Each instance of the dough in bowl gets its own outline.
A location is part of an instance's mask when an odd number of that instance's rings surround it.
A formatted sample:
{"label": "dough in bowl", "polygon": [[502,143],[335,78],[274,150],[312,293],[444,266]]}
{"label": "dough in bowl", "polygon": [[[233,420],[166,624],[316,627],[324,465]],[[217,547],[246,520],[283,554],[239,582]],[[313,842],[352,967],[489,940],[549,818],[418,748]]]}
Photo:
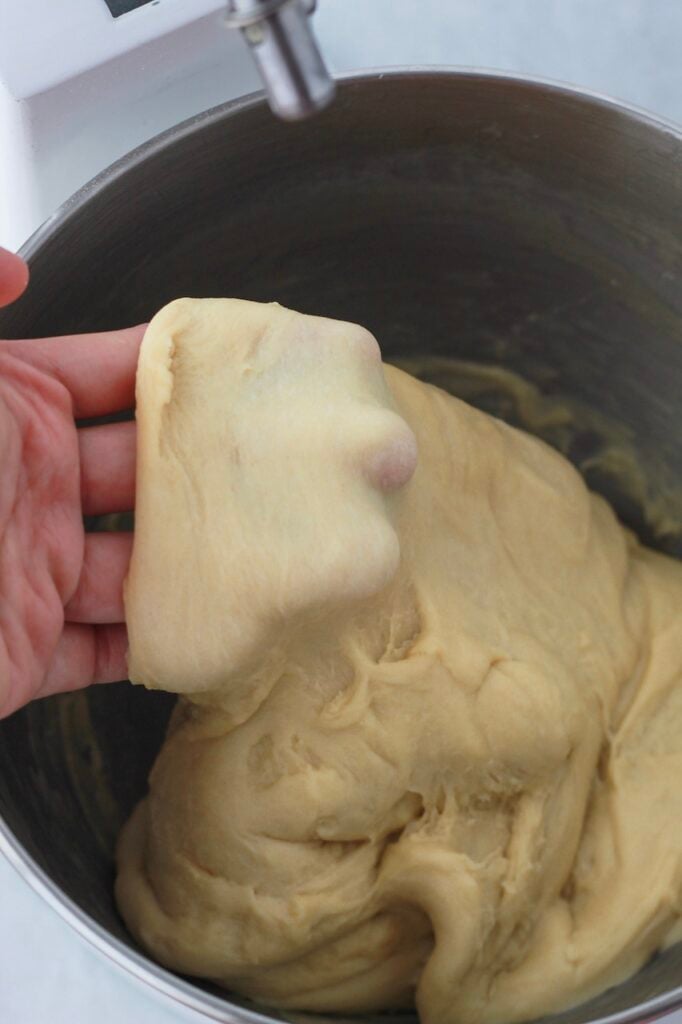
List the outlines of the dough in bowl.
{"label": "dough in bowl", "polygon": [[181,694],[144,798],[123,830],[118,847],[117,902],[132,934],[161,963],[277,1007],[359,1013],[416,1004],[423,1024],[508,1024],[566,1008],[622,980],[682,933],[682,564],[641,547],[564,458],[539,441],[381,362],[375,339],[360,327],[246,301],[180,299],[161,310],[143,340],[137,378],[138,466],[135,543],[125,594],[132,681]]}

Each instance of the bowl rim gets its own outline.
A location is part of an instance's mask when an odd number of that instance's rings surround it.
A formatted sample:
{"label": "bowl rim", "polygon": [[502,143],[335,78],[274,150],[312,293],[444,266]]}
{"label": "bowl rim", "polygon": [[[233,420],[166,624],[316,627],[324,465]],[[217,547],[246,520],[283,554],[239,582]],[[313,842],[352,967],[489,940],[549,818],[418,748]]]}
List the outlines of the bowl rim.
{"label": "bowl rim", "polygon": [[[89,915],[50,878],[25,848],[0,813],[0,852],[29,886],[81,936],[112,962],[142,984],[147,984],[164,996],[210,1019],[228,1024],[273,1024],[277,1019],[264,1012],[233,1004],[229,1000],[206,991],[159,965],[112,934]],[[591,109],[599,108],[643,125],[682,144],[682,125],[601,93],[551,79],[504,71],[440,65],[409,65],[356,70],[335,76],[342,89],[347,84],[416,78],[452,78],[480,82],[483,86],[508,82],[559,98],[573,98]],[[30,263],[44,245],[93,198],[146,159],[202,128],[237,116],[248,110],[267,106],[264,92],[259,90],[231,100],[194,115],[137,146],[88,181],[54,211],[20,248],[19,253]],[[682,1008],[682,984],[670,991],[618,1012],[592,1020],[589,1024],[641,1024]]]}
{"label": "bowl rim", "polygon": [[[682,144],[682,125],[636,105],[627,103],[601,92],[585,89],[577,85],[546,77],[519,74],[511,71],[460,66],[418,64],[405,66],[384,66],[351,71],[333,76],[340,87],[354,83],[415,78],[448,78],[478,81],[485,85],[507,82],[560,98],[573,98],[591,108],[602,109],[649,128]],[[55,209],[22,245],[18,253],[29,262],[47,241],[90,200],[131,169],[176,141],[191,135],[203,125],[216,123],[256,107],[267,108],[264,90],[257,90],[202,111],[151,137],[116,160],[85,183]]]}

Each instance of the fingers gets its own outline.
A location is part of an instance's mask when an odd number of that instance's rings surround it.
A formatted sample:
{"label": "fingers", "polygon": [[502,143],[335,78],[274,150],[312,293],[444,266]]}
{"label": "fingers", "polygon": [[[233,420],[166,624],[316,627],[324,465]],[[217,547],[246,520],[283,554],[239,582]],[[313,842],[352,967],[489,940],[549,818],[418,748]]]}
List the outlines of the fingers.
{"label": "fingers", "polygon": [[28,267],[20,257],[0,247],[0,307],[12,302],[22,294],[27,286],[29,275]]}
{"label": "fingers", "polygon": [[127,677],[126,655],[128,642],[123,610],[122,585],[128,566],[132,544],[132,534],[86,534],[83,568],[76,591],[65,609],[66,622],[45,680],[37,696],[43,696],[82,688],[93,683],[118,681]]}
{"label": "fingers", "polygon": [[81,494],[83,513],[87,515],[97,515],[131,510],[134,506],[135,482],[136,428],[132,421],[87,428],[81,428],[78,433],[81,475]]}
{"label": "fingers", "polygon": [[123,593],[123,583],[128,567],[132,546],[132,533],[92,533],[86,534],[83,566],[76,590],[65,608],[65,617],[68,623],[106,624],[124,622]]}
{"label": "fingers", "polygon": [[82,688],[94,683],[104,683],[127,679],[126,654],[128,641],[125,626],[121,624],[91,626],[67,623],[60,639],[49,671],[37,696],[41,697]]}
{"label": "fingers", "polygon": [[58,379],[71,393],[75,418],[97,417],[132,408],[134,404],[135,377],[139,348],[145,329],[145,324],[117,331],[21,341],[8,341],[3,343],[11,354]]}

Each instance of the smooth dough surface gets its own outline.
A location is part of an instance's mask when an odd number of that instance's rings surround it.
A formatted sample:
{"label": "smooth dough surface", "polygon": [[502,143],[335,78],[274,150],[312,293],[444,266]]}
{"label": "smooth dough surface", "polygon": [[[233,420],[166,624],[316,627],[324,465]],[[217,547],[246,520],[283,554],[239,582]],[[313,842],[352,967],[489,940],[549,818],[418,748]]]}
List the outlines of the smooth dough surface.
{"label": "smooth dough surface", "polygon": [[116,898],[131,932],[165,966],[209,979],[267,1004],[303,1010],[355,1012],[417,1004],[423,1024],[482,1024],[525,1020],[574,1004],[636,971],[656,950],[682,936],[682,564],[642,548],[562,457],[542,443],[381,362],[376,342],[360,327],[237,300],[184,300],[162,309],[146,331],[138,371],[138,474],[134,549],[126,593],[132,680],[182,694],[150,779],[150,791],[121,833]]}

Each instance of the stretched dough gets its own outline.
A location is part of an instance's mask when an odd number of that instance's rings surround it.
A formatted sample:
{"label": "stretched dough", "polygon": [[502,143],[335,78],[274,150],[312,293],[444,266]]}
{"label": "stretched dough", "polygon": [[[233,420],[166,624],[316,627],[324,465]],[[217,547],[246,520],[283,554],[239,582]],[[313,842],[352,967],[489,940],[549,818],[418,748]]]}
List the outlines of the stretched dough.
{"label": "stretched dough", "polygon": [[146,331],[138,368],[138,476],[135,543],[126,594],[132,681],[182,693],[144,798],[121,833],[116,898],[131,932],[160,962],[277,1006],[316,1011],[370,1011],[416,1003],[424,1024],[512,1023],[564,1008],[624,979],[682,928],[682,565],[642,548],[561,456],[532,438],[381,362],[375,341],[361,328],[245,301],[184,299],[162,309]]}

